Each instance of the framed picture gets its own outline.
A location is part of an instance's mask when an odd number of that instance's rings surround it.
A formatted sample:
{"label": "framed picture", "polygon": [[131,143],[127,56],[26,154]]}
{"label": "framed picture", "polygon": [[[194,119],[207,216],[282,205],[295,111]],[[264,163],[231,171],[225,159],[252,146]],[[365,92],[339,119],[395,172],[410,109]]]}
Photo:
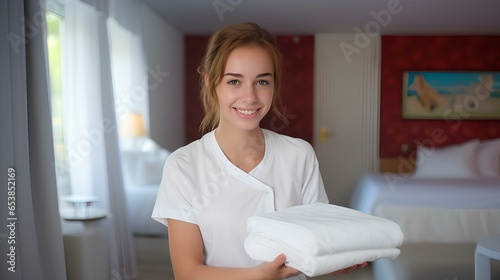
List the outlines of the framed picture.
{"label": "framed picture", "polygon": [[403,119],[475,119],[500,119],[500,72],[444,71],[407,71],[403,73],[403,84],[402,115]]}

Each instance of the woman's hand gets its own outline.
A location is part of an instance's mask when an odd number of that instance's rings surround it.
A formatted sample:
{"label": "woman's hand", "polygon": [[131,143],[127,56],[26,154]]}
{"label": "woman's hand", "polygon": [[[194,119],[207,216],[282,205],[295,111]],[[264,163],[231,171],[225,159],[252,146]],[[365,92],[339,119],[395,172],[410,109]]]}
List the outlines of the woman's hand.
{"label": "woman's hand", "polygon": [[272,280],[280,280],[294,276],[300,275],[300,271],[285,265],[286,257],[284,254],[281,254],[276,257],[274,261],[270,262],[264,263],[257,267],[260,271],[264,278],[261,279]]}
{"label": "woman's hand", "polygon": [[346,274],[351,272],[359,268],[363,268],[368,266],[368,263],[366,262],[364,263],[355,265],[338,271],[331,273],[331,275],[335,275]]}

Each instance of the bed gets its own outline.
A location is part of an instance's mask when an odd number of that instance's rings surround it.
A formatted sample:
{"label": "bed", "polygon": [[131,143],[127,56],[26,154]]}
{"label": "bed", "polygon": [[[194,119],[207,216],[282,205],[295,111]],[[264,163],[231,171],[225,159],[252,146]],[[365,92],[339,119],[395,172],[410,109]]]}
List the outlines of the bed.
{"label": "bed", "polygon": [[[417,161],[415,171],[411,174],[389,173],[366,174],[360,178],[351,198],[350,206],[355,209],[392,220],[400,225],[405,237],[400,256],[394,260],[380,260],[373,263],[375,280],[389,280],[474,279],[474,256],[475,244],[480,237],[500,232],[500,138],[484,141],[474,140],[433,150],[430,154],[426,147],[419,147],[417,153],[423,160]],[[493,264],[493,279],[500,279],[500,265]]]}
{"label": "bed", "polygon": [[121,150],[121,156],[124,178],[126,202],[127,204],[127,214],[129,226],[134,236],[167,237],[167,228],[150,217],[155,203],[158,190],[161,180],[164,164],[170,153],[169,151],[160,147],[153,142],[145,149],[131,150]]}
{"label": "bed", "polygon": [[152,219],[151,220],[151,215],[156,198],[159,184],[153,184],[133,185],[133,184],[126,187],[127,211],[129,225],[134,236],[150,236],[167,237],[167,228],[163,225]]}

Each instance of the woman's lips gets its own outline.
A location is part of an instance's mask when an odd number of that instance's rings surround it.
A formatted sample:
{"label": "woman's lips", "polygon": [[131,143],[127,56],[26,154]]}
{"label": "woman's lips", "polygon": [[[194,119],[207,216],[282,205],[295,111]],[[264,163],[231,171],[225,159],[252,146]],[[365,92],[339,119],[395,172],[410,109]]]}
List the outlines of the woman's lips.
{"label": "woman's lips", "polygon": [[261,109],[242,109],[234,108],[238,116],[239,116],[243,118],[254,118],[257,114],[257,112]]}

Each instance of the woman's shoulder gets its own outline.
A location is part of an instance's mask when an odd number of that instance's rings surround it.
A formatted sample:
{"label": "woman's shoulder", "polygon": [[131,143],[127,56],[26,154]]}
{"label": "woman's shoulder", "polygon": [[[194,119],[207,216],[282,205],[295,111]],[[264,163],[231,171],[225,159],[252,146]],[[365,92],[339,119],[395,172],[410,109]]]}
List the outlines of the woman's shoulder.
{"label": "woman's shoulder", "polygon": [[167,164],[184,165],[192,165],[200,161],[199,159],[208,151],[207,147],[208,135],[206,134],[201,138],[193,141],[184,146],[177,149],[169,156],[167,160]]}
{"label": "woman's shoulder", "polygon": [[263,129],[263,130],[266,135],[273,143],[277,143],[283,145],[295,147],[300,148],[312,149],[312,145],[308,142],[305,140],[301,138],[290,136],[278,133],[271,130]]}
{"label": "woman's shoulder", "polygon": [[314,152],[314,150],[311,144],[303,139],[282,134],[269,130],[263,129],[264,133],[266,134],[266,138],[270,140],[274,147],[285,149],[292,149],[296,152],[303,151],[307,153]]}

